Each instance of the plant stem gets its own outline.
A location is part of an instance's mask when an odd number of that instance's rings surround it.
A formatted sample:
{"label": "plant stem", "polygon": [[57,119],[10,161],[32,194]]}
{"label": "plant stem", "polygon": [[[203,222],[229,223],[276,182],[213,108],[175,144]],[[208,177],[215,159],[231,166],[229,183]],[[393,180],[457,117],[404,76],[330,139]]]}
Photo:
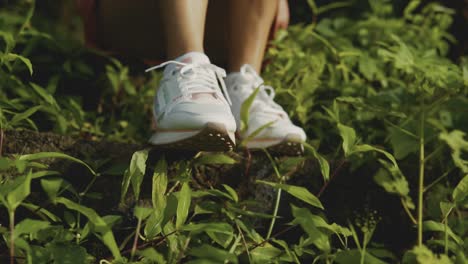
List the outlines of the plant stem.
{"label": "plant stem", "polygon": [[423,242],[422,235],[423,237],[423,205],[424,183],[425,157],[425,141],[424,132],[425,116],[424,101],[422,101],[421,106],[421,111],[422,109],[420,121],[419,145],[420,149],[419,154],[420,152],[419,159],[419,182],[418,205],[418,234],[417,236],[418,246],[422,246]]}
{"label": "plant stem", "polygon": [[251,257],[249,249],[247,243],[245,239],[245,237],[236,219],[235,223],[240,236],[242,238],[243,246],[244,244],[244,249],[246,250],[249,261],[249,262],[253,262],[251,260]]}
{"label": "plant stem", "polygon": [[4,131],[1,127],[0,130],[0,157],[2,157],[3,144],[4,136]]}
{"label": "plant stem", "polygon": [[363,243],[363,245],[361,253],[360,264],[364,264],[365,263],[366,247],[367,234],[368,233],[364,232]]}
{"label": "plant stem", "polygon": [[138,221],[134,237],[133,245],[132,247],[130,261],[133,261],[133,258],[138,247],[138,236],[140,231],[142,219],[140,218],[139,217]]}
{"label": "plant stem", "polygon": [[415,219],[413,215],[407,206],[402,197],[401,200],[400,198],[403,207],[408,216],[412,222],[412,223],[416,225],[418,224],[416,219]]}
{"label": "plant stem", "polygon": [[424,188],[424,192],[428,191],[431,188],[436,184],[442,180],[444,178],[451,172],[452,172],[453,168],[451,168],[451,169],[447,171],[442,175],[431,183]]}
{"label": "plant stem", "polygon": [[[237,247],[237,246],[240,242],[242,238],[242,236],[240,233],[236,238],[234,242],[229,251],[230,254],[234,253]],[[225,264],[229,263],[229,260],[226,259],[224,262]]]}
{"label": "plant stem", "polygon": [[[281,198],[281,194],[282,192],[281,188],[278,188],[276,198],[275,205],[273,213],[273,217],[270,224],[266,237],[266,240],[269,240],[273,230],[277,215]],[[277,176],[280,183],[282,183],[283,179],[273,159],[266,149],[264,150],[272,165],[276,175]]]}
{"label": "plant stem", "polygon": [[188,247],[191,240],[191,239],[190,235],[185,241],[185,242],[182,249],[179,251],[176,261],[176,263],[181,263],[181,260],[184,256],[184,254]]}
{"label": "plant stem", "polygon": [[270,225],[267,234],[266,239],[269,240],[272,233],[279,207],[279,205],[281,197],[282,189],[278,188],[277,192],[275,205],[273,213],[273,217],[270,223]]}
{"label": "plant stem", "polygon": [[15,253],[14,238],[15,216],[15,212],[14,210],[10,210],[9,213],[9,218],[10,236],[10,264],[14,264],[14,257]]}
{"label": "plant stem", "polygon": [[171,187],[169,191],[167,191],[166,196],[170,196],[168,195],[171,194],[177,187],[180,183],[180,181],[176,181],[176,183]]}
{"label": "plant stem", "polygon": [[448,254],[448,231],[447,233],[448,225],[448,214],[447,217],[444,222],[444,252],[447,256]]}
{"label": "plant stem", "polygon": [[444,149],[445,146],[441,145],[439,146],[431,153],[425,157],[425,162],[429,160],[439,153],[440,151]]}
{"label": "plant stem", "polygon": [[341,159],[338,165],[331,176],[330,177],[328,181],[325,181],[323,185],[319,191],[316,196],[319,198],[321,198],[320,197],[328,186],[331,180],[332,181],[335,177],[339,173],[346,161],[346,159]]}

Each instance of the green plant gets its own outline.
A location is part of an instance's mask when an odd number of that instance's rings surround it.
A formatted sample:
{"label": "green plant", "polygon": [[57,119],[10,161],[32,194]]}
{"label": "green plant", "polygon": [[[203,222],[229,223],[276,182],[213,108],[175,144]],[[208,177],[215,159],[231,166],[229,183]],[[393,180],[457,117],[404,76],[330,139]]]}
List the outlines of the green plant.
{"label": "green plant", "polygon": [[[395,1],[371,0],[358,2],[346,1],[320,6],[313,1],[307,1],[313,13],[312,23],[294,25],[279,34],[268,52],[268,57],[273,63],[268,64],[262,77],[276,89],[277,98],[294,119],[304,127],[309,137],[303,157],[277,158],[264,151],[264,158],[273,175],[254,183],[274,193],[272,210],[257,212],[259,205],[243,196],[231,186],[224,184],[202,186],[193,175],[222,166],[233,166],[250,162],[250,158],[239,154],[197,153],[191,158],[173,161],[158,152],[158,158],[151,164],[148,149],[135,152],[125,173],[114,172],[114,181],[122,181],[120,204],[129,212],[103,213],[95,208],[96,199],[104,190],[92,191],[102,176],[102,161],[87,162],[59,153],[42,153],[0,157],[0,214],[7,213],[0,221],[0,251],[11,251],[0,257],[30,263],[70,262],[133,263],[304,263],[466,263],[468,174],[468,123],[468,59],[461,57],[454,61],[447,59],[449,48],[455,41],[448,31],[455,11],[440,4],[413,0],[400,9]],[[28,0],[17,0],[5,5],[0,14],[0,151],[2,154],[5,130],[28,128],[76,136],[90,140],[142,142],[149,136],[152,100],[159,74],[143,75],[142,65],[128,63],[83,47],[76,39],[77,33],[41,13],[41,3]],[[84,165],[91,178],[80,187],[73,185],[63,173],[50,169],[44,159],[63,159]],[[335,189],[346,179],[352,181],[354,190],[344,198],[357,203],[356,213],[349,214],[345,204],[330,207],[330,198],[339,200],[341,193]],[[402,245],[396,248],[387,241],[395,221],[408,224],[410,231],[400,237]],[[241,113],[244,131],[254,93],[244,105]],[[385,202],[394,196],[400,212],[388,212]],[[315,165],[301,180],[293,175],[306,167],[305,163]],[[101,87],[89,96],[97,100],[91,101],[80,93],[87,87]],[[371,206],[358,198],[362,192],[370,202]],[[374,211],[375,203],[383,209]],[[120,163],[108,166],[128,166]]]}

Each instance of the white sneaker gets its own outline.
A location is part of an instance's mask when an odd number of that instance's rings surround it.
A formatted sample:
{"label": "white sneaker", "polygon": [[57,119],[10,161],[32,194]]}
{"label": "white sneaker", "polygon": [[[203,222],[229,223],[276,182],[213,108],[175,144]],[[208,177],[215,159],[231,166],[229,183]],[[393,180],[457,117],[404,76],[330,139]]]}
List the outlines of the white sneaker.
{"label": "white sneaker", "polygon": [[[231,108],[237,123],[238,130],[241,126],[241,107],[245,100],[259,87],[260,91],[255,98],[249,110],[249,118],[246,131],[240,133],[240,137],[246,141],[245,146],[251,149],[267,148],[272,151],[290,155],[300,155],[303,151],[303,147],[302,143],[306,141],[306,135],[303,129],[293,124],[284,109],[273,100],[275,94],[273,88],[263,84],[263,80],[250,65],[246,64],[241,67],[240,72],[230,73],[225,80],[229,95],[232,101]],[[260,128],[264,125],[272,122],[272,124],[260,131],[257,135],[252,135]]]}
{"label": "white sneaker", "polygon": [[148,141],[152,144],[170,148],[203,151],[219,151],[232,150],[235,145],[235,139],[236,123],[229,106],[230,102],[223,79],[226,75],[224,70],[212,64],[205,54],[197,52],[190,52],[175,60],[166,62],[145,71],[149,71],[159,68],[166,67],[156,95],[154,101],[153,113],[156,124],[156,132]]}

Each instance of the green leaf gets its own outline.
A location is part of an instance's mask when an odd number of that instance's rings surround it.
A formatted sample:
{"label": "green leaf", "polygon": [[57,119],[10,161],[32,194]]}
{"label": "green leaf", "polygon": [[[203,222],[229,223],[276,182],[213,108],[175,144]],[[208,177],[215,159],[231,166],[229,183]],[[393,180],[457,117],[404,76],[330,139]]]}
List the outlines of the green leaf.
{"label": "green leaf", "polygon": [[282,260],[290,262],[300,263],[300,261],[297,257],[296,253],[291,249],[286,241],[272,238],[271,241],[276,244],[282,247],[284,252],[287,254],[282,253]]}
{"label": "green leaf", "polygon": [[31,172],[29,172],[26,176],[22,176],[15,179],[15,182],[17,182],[20,184],[16,184],[15,188],[10,191],[6,196],[7,208],[8,206],[9,211],[15,211],[16,209],[30,193],[31,183]]}
{"label": "green leaf", "polygon": [[44,208],[38,206],[30,203],[23,202],[21,206],[27,208],[27,209],[40,215],[46,216],[48,218],[52,221],[54,222],[58,222],[61,220],[60,218]]}
{"label": "green leaf", "polygon": [[452,195],[453,199],[456,203],[463,201],[468,195],[468,175],[467,173],[457,185],[453,191]]}
{"label": "green leaf", "polygon": [[342,143],[342,147],[346,157],[347,157],[355,153],[373,151],[378,152],[382,154],[388,158],[397,168],[398,166],[396,159],[391,154],[386,151],[370,145],[366,144],[357,144],[357,139],[355,131],[353,128],[338,123],[338,128],[343,141]]}
{"label": "green leaf", "polygon": [[31,82],[30,85],[39,96],[47,103],[52,106],[57,110],[60,110],[60,108],[52,94],[50,94],[47,90],[36,84]]}
{"label": "green leaf", "polygon": [[219,263],[223,263],[228,260],[228,263],[238,263],[237,257],[232,253],[230,253],[227,251],[217,248],[214,247],[207,244],[203,244],[202,246],[190,249],[188,253],[188,254],[192,256],[209,260],[214,261]]}
{"label": "green leaf", "polygon": [[97,173],[86,163],[78,159],[63,153],[55,152],[40,152],[38,153],[22,155],[18,158],[18,160],[25,161],[31,161],[39,159],[59,158],[64,159],[70,160],[80,164],[86,167],[93,175],[97,176]]}
{"label": "green leaf", "polygon": [[416,208],[409,194],[410,190],[409,188],[409,184],[405,177],[399,168],[388,162],[380,159],[380,162],[384,168],[379,169],[374,176],[374,181],[379,185],[385,189],[388,193],[395,194],[401,197],[403,202],[405,203],[408,208],[412,209]]}
{"label": "green leaf", "polygon": [[93,209],[80,205],[74,202],[63,197],[57,197],[55,202],[62,204],[69,209],[74,210],[82,214],[87,217],[89,221],[93,224],[95,231],[100,234],[103,242],[111,252],[115,259],[121,259],[121,254],[111,229],[110,228],[103,218],[98,215]]}
{"label": "green leaf", "polygon": [[[244,209],[237,208],[237,207],[232,205],[228,203],[227,205],[226,203],[227,208],[229,211],[237,214],[244,215],[256,218],[272,219],[274,216],[270,214],[268,214],[257,212],[252,211]],[[279,218],[279,216],[278,216],[275,218]]]}
{"label": "green leaf", "polygon": [[195,164],[199,165],[208,164],[234,164],[238,162],[226,154],[212,153],[207,153],[203,152],[202,155],[195,159]]}
{"label": "green leaf", "polygon": [[12,159],[4,157],[0,157],[0,171],[3,171],[8,169],[13,166],[14,166],[14,161]]}
{"label": "green leaf", "polygon": [[15,40],[13,35],[11,32],[3,31],[4,30],[0,31],[0,37],[5,43],[5,48],[4,53],[7,54],[9,53],[14,46],[15,44]]}
{"label": "green leaf", "polygon": [[12,53],[8,53],[5,57],[6,60],[9,61],[14,61],[17,59],[19,59],[27,68],[31,76],[33,73],[33,69],[31,61],[27,58],[17,54]]}
{"label": "green leaf", "polygon": [[72,244],[53,243],[49,248],[53,258],[55,260],[54,263],[58,263],[77,264],[87,263],[87,256],[86,249],[80,246]]}
{"label": "green leaf", "polygon": [[279,263],[278,260],[284,253],[283,251],[269,244],[268,244],[261,247],[258,247],[253,250],[250,251],[251,258],[253,263]]}
{"label": "green leaf", "polygon": [[148,239],[152,239],[161,232],[161,224],[163,217],[159,212],[154,211],[149,217],[146,221],[144,229],[144,233],[146,238]]}
{"label": "green leaf", "polygon": [[37,111],[43,107],[41,106],[36,106],[28,109],[22,113],[15,114],[8,124],[11,126],[13,126],[24,120],[28,118]]}
{"label": "green leaf", "polygon": [[137,151],[132,155],[132,157],[129,168],[125,171],[124,176],[122,183],[122,187],[121,200],[123,201],[127,193],[130,183],[132,186],[133,192],[135,196],[135,200],[139,198],[140,188],[146,168],[146,161],[148,157],[149,149]]}
{"label": "green leaf", "polygon": [[259,180],[255,182],[271,186],[275,188],[281,189],[284,190],[293,196],[313,206],[317,207],[321,209],[325,209],[324,208],[319,199],[305,188],[304,187],[291,185],[276,183]]}
{"label": "green leaf", "polygon": [[167,165],[166,160],[163,158],[158,161],[158,162],[155,168],[152,179],[152,203],[153,207],[157,213],[157,214],[162,215],[166,206],[167,201],[166,200],[166,195],[165,195],[167,187],[168,182],[167,175]]}
{"label": "green leaf", "polygon": [[468,141],[464,140],[465,133],[459,130],[454,130],[449,133],[445,132],[440,134],[439,138],[444,141],[449,145],[452,150],[452,158],[456,166],[461,169],[463,173],[468,173],[468,160],[463,158],[463,152],[468,153]]}
{"label": "green leaf", "polygon": [[398,168],[398,164],[395,158],[391,154],[386,151],[370,145],[366,144],[358,144],[360,145],[356,145],[353,152],[355,153],[362,152],[374,151],[382,154],[394,164],[392,165]]}
{"label": "green leaf", "polygon": [[222,185],[230,195],[233,201],[238,202],[239,200],[237,193],[233,188],[225,184],[222,184]]}
{"label": "green leaf", "polygon": [[30,240],[34,239],[38,231],[42,230],[50,226],[50,223],[46,221],[37,220],[31,219],[26,219],[18,223],[15,227],[15,233],[14,231],[15,238],[19,237],[23,234],[29,234],[30,236]]}
{"label": "green leaf", "polygon": [[465,86],[468,86],[468,68],[467,66],[463,66],[463,79]]}
{"label": "green leaf", "polygon": [[181,227],[185,222],[187,218],[189,212],[191,199],[191,190],[188,182],[184,182],[182,185],[180,192],[179,192],[177,197],[178,201],[177,209],[176,228],[177,229]]}
{"label": "green leaf", "polygon": [[459,245],[463,245],[463,240],[452,231],[450,227],[438,222],[436,222],[432,220],[428,220],[423,222],[423,229],[426,231],[440,232],[445,233],[446,231],[448,235]]}
{"label": "green leaf", "polygon": [[305,220],[312,222],[314,226],[318,228],[318,229],[325,230],[338,234],[345,236],[351,236],[351,232],[348,228],[344,227],[341,226],[334,223],[333,224],[329,224],[321,217],[317,215],[312,214],[307,208],[302,208],[296,207],[293,205],[291,205],[293,212],[297,213],[296,214],[296,217],[301,217]]}
{"label": "green leaf", "polygon": [[20,251],[17,249],[21,249],[25,251],[26,253],[27,264],[33,264],[32,261],[32,257],[30,251],[31,253],[31,248],[29,244],[26,240],[19,237],[18,237],[14,240],[14,244],[17,251]]}
{"label": "green leaf", "polygon": [[30,248],[31,262],[29,263],[48,263],[52,257],[51,256],[50,250],[40,246],[33,245],[32,244]]}
{"label": "green leaf", "polygon": [[45,171],[39,171],[32,173],[32,179],[36,179],[41,178],[47,176],[59,175],[60,173],[56,171],[51,171],[47,170]]}
{"label": "green leaf", "polygon": [[411,132],[406,130],[414,127],[407,125],[406,129],[401,128],[399,127],[393,127],[389,128],[390,140],[394,154],[396,159],[403,159],[409,155],[409,154],[417,152],[419,149],[419,139]]}
{"label": "green leaf", "polygon": [[135,206],[134,211],[134,215],[138,220],[142,221],[146,219],[153,213],[153,209],[151,208],[144,207],[140,206]]}
{"label": "green leaf", "polygon": [[375,60],[370,57],[367,53],[363,53],[359,58],[359,71],[363,74],[365,78],[369,80],[373,80],[378,70]]}
{"label": "green leaf", "polygon": [[[75,213],[67,210],[63,212],[65,213],[64,214],[63,218],[66,223],[72,228],[75,228],[77,224],[77,220],[75,216]],[[83,233],[82,231],[81,233]],[[80,237],[81,239],[81,236]]]}
{"label": "green leaf", "polygon": [[439,203],[443,219],[447,219],[449,215],[455,207],[455,204],[448,202],[441,201],[440,203]]}
{"label": "green leaf", "polygon": [[224,234],[232,234],[233,232],[232,226],[226,223],[220,222],[211,222],[207,223],[191,223],[184,226],[182,228],[183,231],[188,231],[192,232],[196,234],[203,232],[216,232]]}
{"label": "green leaf", "polygon": [[169,222],[173,222],[174,218],[177,214],[178,201],[177,197],[175,193],[171,193],[168,195],[166,195],[167,199],[166,200],[166,206],[163,211],[159,213],[157,210],[155,210],[157,213],[162,215],[162,220],[161,225],[165,225]]}
{"label": "green leaf", "polygon": [[146,249],[139,251],[136,252],[137,255],[143,257],[143,260],[145,264],[146,262],[144,261],[148,261],[150,263],[164,264],[167,263],[164,258],[164,256],[160,253],[155,250],[157,249],[151,248],[146,248]]}
{"label": "green leaf", "polygon": [[408,252],[403,256],[403,260],[402,263],[407,264],[413,263],[436,264],[452,264],[452,262],[448,256],[444,255],[442,255],[438,256],[431,251],[426,246],[422,245],[423,246],[415,246],[412,250]]}
{"label": "green leaf", "polygon": [[194,191],[191,196],[194,198],[200,198],[206,196],[213,196],[221,198],[226,198],[234,201],[233,197],[229,194],[221,191],[217,189],[211,189],[207,190]]}
{"label": "green leaf", "polygon": [[339,264],[359,263],[372,264],[385,264],[388,263],[381,260],[366,252],[364,256],[364,262],[361,262],[361,257],[362,255],[360,251],[355,249],[351,249],[353,250],[349,250],[339,251],[336,255],[335,261]]}
{"label": "green leaf", "polygon": [[404,16],[407,18],[411,18],[413,14],[412,14],[415,9],[421,4],[421,1],[419,0],[411,0],[405,8],[404,11]]}
{"label": "green leaf", "polygon": [[352,152],[356,143],[356,134],[354,129],[348,126],[339,123],[337,124],[340,135],[342,139],[343,140],[342,145],[343,150],[346,157],[350,155]]}
{"label": "green leaf", "polygon": [[249,115],[249,111],[256,97],[260,90],[258,86],[254,91],[242,104],[240,112],[241,125],[240,130],[242,135],[243,134],[247,131],[248,127]]}
{"label": "green leaf", "polygon": [[330,177],[330,167],[328,161],[321,155],[317,152],[315,148],[307,143],[304,142],[303,144],[306,150],[308,150],[312,155],[319,163],[321,173],[325,181],[328,181]]}
{"label": "green leaf", "polygon": [[53,201],[57,196],[58,191],[59,191],[61,186],[63,182],[63,179],[61,178],[49,178],[45,179],[41,179],[41,181],[40,182],[42,187],[47,194],[49,198],[49,199]]}
{"label": "green leaf", "polygon": [[[330,251],[330,242],[328,236],[318,229],[318,227],[315,223],[319,222],[322,228],[323,227],[327,226],[322,224],[308,209],[304,208],[295,207],[294,205],[291,205],[292,213],[294,217],[293,224],[299,224],[308,235],[311,242],[321,250],[326,252]],[[316,221],[312,221],[313,218]]]}
{"label": "green leaf", "polygon": [[212,214],[220,212],[222,207],[219,203],[214,201],[208,200],[202,200],[198,202],[197,202],[194,207],[194,215],[205,214]]}
{"label": "green leaf", "polygon": [[207,235],[215,242],[222,246],[223,248],[227,248],[229,246],[232,241],[234,237],[234,233],[228,234],[227,234],[216,232],[206,231]]}

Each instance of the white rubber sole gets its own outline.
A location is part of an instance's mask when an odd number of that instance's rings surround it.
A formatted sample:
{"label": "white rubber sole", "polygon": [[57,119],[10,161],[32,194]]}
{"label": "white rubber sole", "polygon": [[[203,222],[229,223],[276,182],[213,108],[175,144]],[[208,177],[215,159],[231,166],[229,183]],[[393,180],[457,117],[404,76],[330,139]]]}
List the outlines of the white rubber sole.
{"label": "white rubber sole", "polygon": [[204,128],[196,130],[184,130],[158,131],[150,137],[149,143],[156,146],[163,148],[202,151],[232,151],[235,147],[235,131],[227,131],[224,124],[211,122],[206,124]]}
{"label": "white rubber sole", "polygon": [[253,139],[248,141],[245,145],[246,148],[254,150],[259,149],[266,149],[271,152],[278,154],[288,155],[291,156],[302,155],[304,152],[304,148],[300,136],[293,134],[289,134],[283,138],[267,138]]}

